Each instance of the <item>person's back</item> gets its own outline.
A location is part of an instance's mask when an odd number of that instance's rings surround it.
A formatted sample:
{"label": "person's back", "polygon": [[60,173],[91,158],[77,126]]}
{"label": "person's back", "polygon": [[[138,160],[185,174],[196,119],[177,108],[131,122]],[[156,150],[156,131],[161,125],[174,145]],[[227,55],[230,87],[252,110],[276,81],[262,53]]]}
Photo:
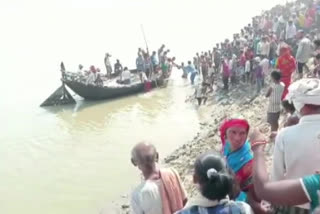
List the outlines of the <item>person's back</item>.
{"label": "person's back", "polygon": [[[301,118],[298,124],[290,127],[284,128],[278,135],[276,141],[276,153],[282,153],[281,160],[277,164],[277,160],[275,160],[273,176],[274,180],[290,179],[297,178],[313,173],[319,169],[316,163],[320,163],[320,153],[319,155],[320,147],[319,141],[320,131],[320,114],[316,115],[305,116]],[[284,163],[285,167],[281,166],[280,167],[281,163]],[[279,154],[276,154],[277,159]]]}
{"label": "person's back", "polygon": [[160,180],[148,180],[144,181],[138,186],[133,190],[131,197],[131,212],[134,214],[140,214],[144,213],[153,214],[162,214],[162,202],[160,190],[161,185],[162,185]]}
{"label": "person's back", "polygon": [[219,202],[209,202],[208,200],[208,204],[190,206],[176,213],[177,214],[239,214],[252,213],[251,209],[249,205],[243,202],[237,202],[226,200],[222,200],[218,203]]}
{"label": "person's back", "polygon": [[270,87],[272,87],[272,91],[270,96],[269,99],[269,104],[268,111],[271,112],[279,112],[281,107],[281,99],[284,89],[284,84],[281,82],[277,83],[275,83]]}
{"label": "person's back", "polygon": [[296,58],[298,62],[303,63],[307,62],[311,56],[312,52],[312,45],[311,40],[305,37],[299,42]]}
{"label": "person's back", "polygon": [[[289,89],[289,93],[286,98],[287,99],[294,104],[296,111],[302,116],[298,124],[293,126],[287,127],[280,131],[276,138],[273,163],[272,178],[275,181],[287,179],[294,179],[313,174],[319,169],[316,163],[320,163],[320,145],[319,141],[320,131],[320,80],[316,79],[308,79],[310,78],[300,80],[292,84]],[[303,208],[308,208],[304,206]]]}
{"label": "person's back", "polygon": [[144,71],[145,67],[144,69],[144,60],[142,56],[141,55],[137,57],[136,62],[136,67],[138,71]]}
{"label": "person's back", "polygon": [[193,180],[196,185],[198,190],[201,193],[189,200],[185,207],[181,210],[174,214],[251,214],[252,212],[251,207],[247,204],[243,202],[236,202],[229,200],[228,195],[232,192],[233,184],[233,180],[226,167],[226,163],[222,157],[212,152],[208,152],[201,155],[196,159],[194,166],[194,171]]}
{"label": "person's back", "polygon": [[128,84],[130,84],[131,80],[131,72],[126,68],[128,67],[125,67],[123,72],[122,72],[121,76],[123,83]]}
{"label": "person's back", "polygon": [[156,163],[158,160],[159,156],[154,146],[146,143],[139,143],[133,148],[131,162],[140,169],[144,177],[144,181],[137,187],[136,187],[132,193],[131,202],[131,214],[171,214],[181,209],[185,204],[187,200],[187,197],[178,173],[173,169],[159,169]]}

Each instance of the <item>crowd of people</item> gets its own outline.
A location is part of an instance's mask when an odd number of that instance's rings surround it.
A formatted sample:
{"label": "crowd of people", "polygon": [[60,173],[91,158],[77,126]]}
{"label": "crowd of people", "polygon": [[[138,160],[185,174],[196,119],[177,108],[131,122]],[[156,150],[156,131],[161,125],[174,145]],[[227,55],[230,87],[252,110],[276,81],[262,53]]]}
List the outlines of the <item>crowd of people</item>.
{"label": "crowd of people", "polygon": [[[173,169],[163,169],[157,164],[159,157],[155,146],[147,142],[138,143],[132,150],[132,163],[143,173],[144,181],[132,192],[131,203],[131,213],[138,214],[176,214],[269,213],[320,213],[318,209],[320,201],[320,177],[318,173],[320,160],[320,75],[319,71],[320,55],[320,1],[306,0],[300,0],[281,6],[277,6],[259,16],[253,18],[251,23],[234,36],[233,41],[226,39],[223,43],[217,44],[214,50],[198,54],[185,67],[184,63],[177,67],[183,69],[182,77],[187,78],[189,74],[192,85],[196,76],[200,75],[202,80],[201,84],[202,88],[209,86],[222,79],[224,91],[228,91],[230,86],[239,84],[255,86],[257,93],[261,93],[261,89],[269,84],[266,95],[269,100],[267,111],[267,120],[271,127],[271,136],[264,136],[257,127],[251,128],[248,120],[240,117],[224,119],[220,126],[221,152],[209,151],[198,156],[194,163],[193,178],[194,184],[198,190],[198,195],[190,198],[187,195],[178,173]],[[265,146],[274,142],[273,161],[270,171],[270,180],[265,159]],[[283,125],[279,124],[279,119],[282,110],[289,114]],[[196,91],[196,98],[203,98],[202,94],[204,90]],[[297,70],[297,80],[293,81],[292,77]],[[199,105],[203,99],[198,99]]]}
{"label": "crowd of people", "polygon": [[288,90],[288,99],[293,103],[300,118],[298,124],[284,127],[277,133],[273,155],[273,164],[271,170],[271,180],[269,176],[264,158],[265,153],[264,146],[271,142],[270,138],[265,136],[256,127],[250,132],[250,124],[245,118],[229,118],[222,122],[220,127],[221,153],[210,151],[200,155],[195,161],[193,178],[194,184],[200,192],[196,197],[188,198],[178,173],[173,169],[160,168],[157,164],[160,156],[152,144],[144,142],[137,144],[132,151],[132,164],[140,169],[145,180],[133,191],[131,198],[131,207],[132,213],[169,214],[175,213],[184,214],[193,213],[197,214],[230,213],[307,213],[314,212],[319,205],[320,177],[318,173],[320,160],[320,80],[313,78],[304,78],[291,84]]}
{"label": "crowd of people", "polygon": [[[270,70],[275,69],[281,72],[281,81],[284,85],[284,92],[282,96],[282,101],[287,93],[288,88],[292,80],[292,75],[296,69],[301,79],[304,76],[320,78],[320,21],[319,13],[320,7],[317,2],[306,0],[297,0],[299,1],[289,3],[285,6],[277,6],[259,16],[254,17],[251,23],[244,27],[240,33],[234,34],[232,40],[227,39],[223,42],[219,43],[211,50],[205,52],[197,53],[193,58],[193,62],[189,61],[187,66],[183,64],[179,67],[183,69],[183,78],[187,78],[190,73],[191,84],[194,84],[195,75],[201,75],[203,82],[208,86],[212,86],[215,80],[220,79],[220,73],[222,76],[223,87],[227,92],[231,86],[235,86],[241,83],[255,87],[258,94],[265,85],[265,78],[270,76]],[[203,96],[205,96],[205,90],[203,90]],[[308,73],[304,75],[304,70]],[[313,57],[311,61],[308,60]]]}
{"label": "crowd of people", "polygon": [[[174,67],[181,68],[175,62],[175,57],[167,57],[170,51],[169,49],[165,50],[165,45],[163,44],[157,51],[153,51],[151,55],[148,50],[145,50],[141,48],[138,49],[138,55],[135,62],[136,66],[136,73],[139,77],[140,81],[143,83],[147,82],[156,78],[159,79],[163,78],[164,79],[168,78],[171,74],[172,68]],[[117,83],[122,84],[129,85],[136,79],[131,76],[134,76],[128,68],[123,66],[118,58],[112,69],[111,60],[111,54],[107,53],[105,54],[104,63],[106,71],[104,75],[99,68],[92,65],[86,71],[83,65],[79,64],[77,74],[79,77],[79,79],[84,81],[86,85],[92,85],[103,86],[104,81],[117,78]]]}

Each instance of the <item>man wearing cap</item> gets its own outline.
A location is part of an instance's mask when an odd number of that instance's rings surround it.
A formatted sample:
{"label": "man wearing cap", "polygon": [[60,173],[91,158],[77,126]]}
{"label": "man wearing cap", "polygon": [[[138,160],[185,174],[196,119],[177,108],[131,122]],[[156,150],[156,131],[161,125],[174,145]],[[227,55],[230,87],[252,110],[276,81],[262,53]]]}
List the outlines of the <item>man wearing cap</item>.
{"label": "man wearing cap", "polygon": [[303,30],[299,30],[298,35],[298,37],[300,40],[298,47],[298,49],[296,55],[296,59],[298,63],[298,67],[299,77],[300,79],[303,78],[303,69],[305,66],[308,70],[308,68],[306,65],[306,64],[311,56],[312,52],[312,44],[309,38],[306,37]]}
{"label": "man wearing cap", "polygon": [[[286,98],[293,103],[297,111],[301,116],[300,122],[296,125],[284,128],[280,131],[276,138],[273,161],[272,178],[275,181],[287,179],[296,179],[308,175],[313,174],[319,169],[320,157],[320,80],[318,79],[308,78],[310,79],[302,79],[290,85],[288,94]],[[294,207],[281,207],[282,211],[278,210],[282,213],[287,210],[290,213],[309,213],[309,206],[305,204]]]}

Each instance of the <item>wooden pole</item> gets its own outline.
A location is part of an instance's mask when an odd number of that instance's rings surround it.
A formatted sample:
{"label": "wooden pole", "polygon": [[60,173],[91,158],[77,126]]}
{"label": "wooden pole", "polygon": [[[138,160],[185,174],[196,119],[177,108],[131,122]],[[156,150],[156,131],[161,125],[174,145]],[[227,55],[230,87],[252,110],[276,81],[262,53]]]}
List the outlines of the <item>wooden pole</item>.
{"label": "wooden pole", "polygon": [[[149,57],[150,73],[148,78],[152,83],[151,77],[152,79],[152,75],[154,71],[153,72],[153,67],[150,54],[149,51],[148,45],[146,37],[143,26],[141,23],[141,29],[145,43],[147,51],[147,53]],[[158,87],[157,80],[156,78],[155,83],[157,88]]]}

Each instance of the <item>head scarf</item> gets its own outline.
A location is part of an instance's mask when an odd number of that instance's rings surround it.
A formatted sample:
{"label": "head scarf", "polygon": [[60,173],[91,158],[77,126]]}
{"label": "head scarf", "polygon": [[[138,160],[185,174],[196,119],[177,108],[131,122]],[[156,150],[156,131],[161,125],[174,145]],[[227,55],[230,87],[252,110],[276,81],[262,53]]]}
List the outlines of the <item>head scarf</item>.
{"label": "head scarf", "polygon": [[291,54],[291,50],[289,46],[286,45],[280,48],[280,56],[288,54]]}
{"label": "head scarf", "polygon": [[229,119],[224,122],[220,128],[220,135],[222,143],[222,152],[227,162],[228,166],[235,174],[235,179],[239,182],[241,190],[248,190],[252,185],[252,174],[253,154],[251,151],[251,147],[248,139],[243,146],[239,149],[235,151],[231,152],[230,147],[230,143],[226,141],[226,133],[228,129],[234,126],[238,126],[245,127],[248,133],[250,127],[247,121],[243,119]]}
{"label": "head scarf", "polygon": [[308,104],[313,105],[319,105],[320,107],[320,79],[312,78],[306,78],[295,82],[289,86],[289,92],[286,98],[289,102],[293,103],[297,111],[300,112],[304,105]]}
{"label": "head scarf", "polygon": [[220,137],[222,142],[222,146],[224,147],[226,142],[226,133],[228,129],[234,126],[241,126],[246,128],[248,133],[249,130],[250,128],[249,122],[248,124],[247,120],[241,119],[229,119],[225,121],[224,121],[220,127]]}

